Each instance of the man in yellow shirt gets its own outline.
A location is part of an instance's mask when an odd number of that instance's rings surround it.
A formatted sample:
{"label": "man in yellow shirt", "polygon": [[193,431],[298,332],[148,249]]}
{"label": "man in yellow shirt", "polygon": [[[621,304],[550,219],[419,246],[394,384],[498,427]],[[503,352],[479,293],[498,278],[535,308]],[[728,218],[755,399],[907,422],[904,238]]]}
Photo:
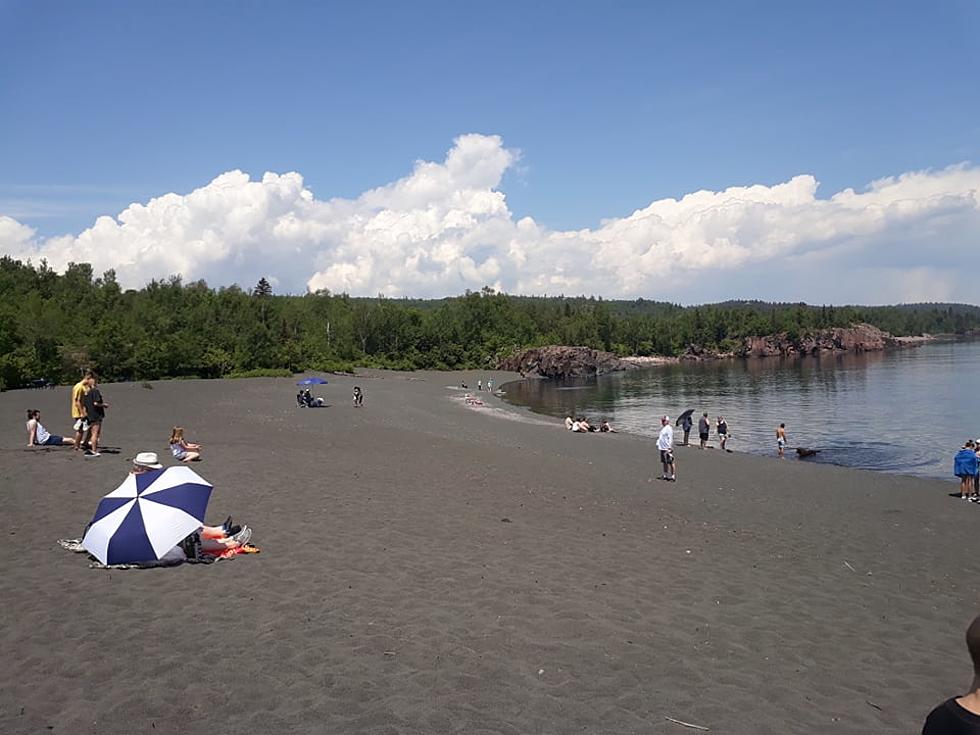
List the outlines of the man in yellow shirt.
{"label": "man in yellow shirt", "polygon": [[87,370],[81,380],[73,386],[71,397],[71,413],[73,421],[73,427],[75,431],[75,450],[80,449],[83,441],[84,434],[87,434],[85,424],[86,412],[84,404],[84,398],[90,389],[93,378],[93,373]]}

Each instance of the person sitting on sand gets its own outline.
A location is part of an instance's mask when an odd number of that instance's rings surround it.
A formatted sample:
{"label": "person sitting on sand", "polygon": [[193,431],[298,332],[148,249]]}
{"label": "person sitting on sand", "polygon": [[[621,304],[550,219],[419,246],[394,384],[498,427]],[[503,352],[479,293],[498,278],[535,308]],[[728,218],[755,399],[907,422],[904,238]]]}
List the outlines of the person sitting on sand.
{"label": "person sitting on sand", "polygon": [[28,409],[26,413],[27,418],[26,426],[28,431],[28,447],[39,446],[74,446],[75,442],[73,438],[64,437],[57,435],[50,434],[40,422],[40,418],[41,412],[36,409]]}
{"label": "person sitting on sand", "polygon": [[980,616],[976,616],[966,631],[966,645],[973,664],[973,679],[969,691],[962,696],[950,698],[932,710],[927,717],[921,735],[980,735]]}
{"label": "person sitting on sand", "polygon": [[604,417],[601,422],[599,427],[599,431],[603,433],[617,433],[615,429],[614,429]]}
{"label": "person sitting on sand", "polygon": [[953,474],[960,479],[960,499],[976,502],[979,500],[974,484],[974,478],[977,474],[980,466],[976,452],[976,446],[974,440],[968,440],[954,457]]}
{"label": "person sitting on sand", "polygon": [[364,397],[362,389],[358,386],[354,386],[352,399],[354,407],[363,407],[363,399]]}
{"label": "person sitting on sand", "polygon": [[466,404],[476,406],[483,406],[484,404],[482,400],[476,397],[471,394],[467,393],[464,398]]}
{"label": "person sitting on sand", "polygon": [[184,428],[177,426],[173,426],[170,437],[169,444],[174,457],[181,462],[189,462],[199,460],[201,456],[200,452],[201,446],[195,443],[191,443],[186,440],[184,436]]}
{"label": "person sitting on sand", "polygon": [[571,415],[572,414],[568,414],[564,421],[566,429],[570,431],[573,430],[573,425],[575,422]]}

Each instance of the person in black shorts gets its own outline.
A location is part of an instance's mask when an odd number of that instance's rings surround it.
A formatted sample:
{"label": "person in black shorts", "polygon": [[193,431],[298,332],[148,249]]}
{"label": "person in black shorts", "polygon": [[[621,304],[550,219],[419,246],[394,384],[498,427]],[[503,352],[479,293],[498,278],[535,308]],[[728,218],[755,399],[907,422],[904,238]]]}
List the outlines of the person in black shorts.
{"label": "person in black shorts", "polygon": [[93,375],[90,381],[91,388],[83,399],[86,413],[85,424],[86,429],[90,431],[90,448],[85,457],[99,457],[98,444],[101,434],[102,424],[107,406],[98,387],[97,377]]}
{"label": "person in black shorts", "polygon": [[700,449],[705,449],[709,438],[710,428],[710,423],[708,417],[708,413],[704,412],[698,423],[700,443]]}
{"label": "person in black shorts", "polygon": [[974,675],[970,691],[962,696],[950,698],[931,711],[924,724],[922,735],[980,735],[980,616],[977,616],[966,631],[966,644],[973,663]]}

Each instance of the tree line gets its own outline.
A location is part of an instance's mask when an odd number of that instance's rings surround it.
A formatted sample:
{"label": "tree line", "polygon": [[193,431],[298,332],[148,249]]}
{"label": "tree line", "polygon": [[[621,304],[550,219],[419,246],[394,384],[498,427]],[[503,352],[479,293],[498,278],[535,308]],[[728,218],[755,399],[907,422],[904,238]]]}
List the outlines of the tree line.
{"label": "tree line", "polygon": [[792,340],[816,329],[866,322],[897,335],[966,332],[980,327],[980,307],[957,304],[928,304],[873,307],[737,302],[691,307],[649,300],[620,301],[597,298],[512,296],[485,289],[450,298],[431,300],[360,298],[322,292],[300,296],[276,294],[264,278],[251,291],[234,286],[215,289],[200,281],[185,284],[179,276],[152,281],[140,289],[122,289],[111,269],[96,278],[90,264],[70,264],[62,275],[43,263],[37,265],[0,257],[0,389],[18,387],[41,378],[61,383],[75,380],[82,369],[92,367],[105,381],[295,373],[305,370],[350,371],[356,366],[402,369],[487,368],[514,349],[552,344],[582,345],[626,355],[677,355],[691,344],[718,350],[732,350],[744,337],[786,332]]}

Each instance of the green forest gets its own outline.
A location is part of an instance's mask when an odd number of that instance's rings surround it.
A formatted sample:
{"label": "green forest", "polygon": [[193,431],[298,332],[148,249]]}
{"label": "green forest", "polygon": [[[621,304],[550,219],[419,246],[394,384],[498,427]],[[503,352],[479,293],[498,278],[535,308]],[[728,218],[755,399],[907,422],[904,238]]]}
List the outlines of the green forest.
{"label": "green forest", "polygon": [[274,294],[265,278],[248,291],[237,286],[214,289],[202,281],[185,283],[178,276],[153,281],[138,290],[121,288],[112,270],[96,277],[88,264],[71,264],[64,273],[5,257],[0,258],[0,389],[20,387],[41,378],[60,383],[75,381],[81,370],[91,367],[105,380],[125,380],[289,374],[306,370],[351,371],[356,365],[400,369],[450,369],[488,367],[517,348],[555,344],[590,346],[624,355],[677,355],[690,345],[727,351],[744,337],[785,332],[793,339],[815,329],[866,322],[897,335],[932,333],[963,333],[980,327],[980,307],[953,304],[927,304],[874,307],[736,302],[690,307],[649,300],[619,301],[588,297],[509,296],[489,289],[438,300],[359,298],[322,292],[300,296]]}

